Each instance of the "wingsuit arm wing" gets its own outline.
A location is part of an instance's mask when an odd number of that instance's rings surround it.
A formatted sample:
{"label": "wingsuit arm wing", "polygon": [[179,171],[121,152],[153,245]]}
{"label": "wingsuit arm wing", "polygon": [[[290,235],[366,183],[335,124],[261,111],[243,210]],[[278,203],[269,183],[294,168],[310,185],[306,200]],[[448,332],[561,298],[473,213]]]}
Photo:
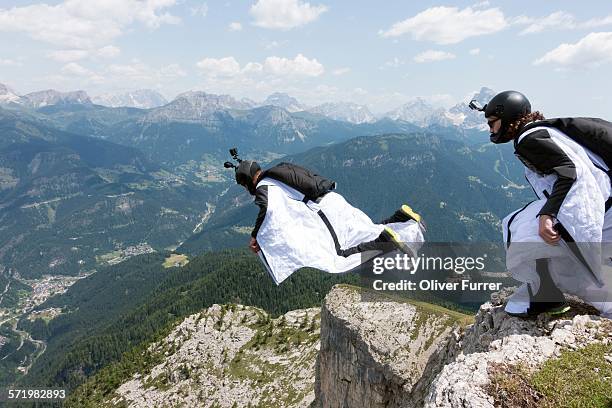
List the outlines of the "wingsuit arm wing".
{"label": "wingsuit arm wing", "polygon": [[255,198],[254,203],[260,207],[259,212],[256,219],[255,226],[251,233],[252,238],[256,238],[259,230],[264,220],[267,211],[268,197],[268,185],[256,188]]}
{"label": "wingsuit arm wing", "polygon": [[564,200],[576,179],[576,169],[574,163],[554,141],[546,130],[542,129],[529,134],[522,139],[516,148],[516,152],[522,159],[527,161],[526,165],[529,165],[541,174],[550,174],[554,173],[558,176],[545,204],[540,211],[538,215],[548,215],[556,217]]}

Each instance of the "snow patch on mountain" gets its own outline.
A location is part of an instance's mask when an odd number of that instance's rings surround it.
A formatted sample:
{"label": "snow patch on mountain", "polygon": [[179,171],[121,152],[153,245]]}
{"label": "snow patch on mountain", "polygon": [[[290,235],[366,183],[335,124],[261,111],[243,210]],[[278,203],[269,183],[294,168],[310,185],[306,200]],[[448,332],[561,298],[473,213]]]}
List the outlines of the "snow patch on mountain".
{"label": "snow patch on mountain", "polygon": [[332,119],[356,124],[376,122],[376,118],[366,106],[365,106],[350,102],[337,102],[335,103],[325,103],[309,109],[307,110],[310,112],[322,115]]}
{"label": "snow patch on mountain", "polygon": [[133,91],[121,93],[109,93],[96,96],[91,99],[96,104],[109,107],[131,107],[145,109],[155,108],[167,104],[168,102],[165,97],[156,91],[148,89],[142,89]]}
{"label": "snow patch on mountain", "polygon": [[435,108],[423,98],[418,97],[391,111],[386,113],[384,116],[394,120],[400,120],[412,123],[418,126],[425,127],[434,124],[438,124],[444,116],[444,108]]}
{"label": "snow patch on mountain", "polygon": [[488,130],[485,120],[481,112],[471,110],[468,105],[471,100],[477,100],[481,105],[485,105],[497,93],[488,87],[482,87],[479,92],[474,92],[472,96],[448,109],[434,107],[422,97],[418,97],[395,109],[382,115],[394,120],[400,120],[412,123],[418,126],[425,127],[434,125],[447,126],[455,126],[467,129],[473,129]]}
{"label": "snow patch on mountain", "polygon": [[27,94],[22,97],[24,104],[31,108],[38,109],[46,106],[59,105],[65,105],[84,104],[89,105],[93,103],[86,92],[81,90],[68,92],[62,92],[50,89],[48,90],[39,91]]}
{"label": "snow patch on mountain", "polygon": [[19,104],[21,99],[19,95],[16,92],[6,85],[0,83],[0,105],[7,105],[13,103]]}
{"label": "snow patch on mountain", "polygon": [[487,132],[488,128],[482,113],[477,111],[471,110],[468,105],[471,100],[476,100],[483,106],[489,102],[496,94],[496,91],[486,87],[482,87],[480,91],[476,92],[469,99],[459,103],[447,111],[447,117],[462,118],[460,122],[458,121],[457,126],[460,126],[464,128],[476,128]]}
{"label": "snow patch on mountain", "polygon": [[290,112],[296,112],[306,110],[307,107],[299,102],[296,98],[292,97],[285,93],[281,93],[277,92],[272,94],[265,99],[261,104],[263,106],[270,105],[280,107]]}

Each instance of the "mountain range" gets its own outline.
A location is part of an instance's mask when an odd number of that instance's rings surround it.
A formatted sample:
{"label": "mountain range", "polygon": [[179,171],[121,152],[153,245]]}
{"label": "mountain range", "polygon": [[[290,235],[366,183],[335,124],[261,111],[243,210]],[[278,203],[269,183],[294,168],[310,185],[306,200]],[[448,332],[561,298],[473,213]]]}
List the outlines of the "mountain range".
{"label": "mountain range", "polygon": [[164,106],[147,110],[132,108],[112,108],[89,104],[56,105],[35,110],[11,109],[11,113],[31,116],[42,122],[67,132],[92,136],[123,145],[140,149],[148,159],[173,165],[201,159],[203,155],[213,155],[224,158],[228,147],[237,146],[242,151],[260,160],[269,161],[266,157],[300,151],[317,146],[345,140],[352,137],[392,132],[402,132],[419,129],[410,123],[385,119],[372,123],[355,124],[304,111],[292,113],[280,107],[269,105],[249,108],[246,102],[222,95],[213,95],[202,92],[187,92]]}
{"label": "mountain range", "polygon": [[[159,119],[178,120],[196,120],[215,112],[223,112],[229,110],[249,110],[266,106],[278,107],[290,113],[305,112],[321,115],[334,120],[355,124],[370,123],[386,118],[408,122],[421,127],[427,127],[432,125],[453,126],[486,130],[481,115],[470,110],[467,106],[468,101],[463,101],[448,109],[434,107],[423,98],[418,97],[392,110],[382,114],[374,114],[365,106],[350,102],[327,102],[312,106],[307,106],[288,94],[279,92],[271,94],[264,100],[259,102],[244,98],[239,100],[229,95],[216,95],[198,91],[190,91],[179,94],[169,103],[164,96],[153,90],[138,90],[124,93],[100,95],[90,98],[85,91],[63,92],[51,90],[35,92],[22,96],[18,95],[7,86],[0,84],[0,105],[19,106],[34,109],[52,105],[89,105],[94,104],[114,108],[123,107],[153,110],[148,116]],[[471,99],[479,100],[483,105],[494,96],[495,92],[489,88],[483,87],[480,91],[475,93]]]}

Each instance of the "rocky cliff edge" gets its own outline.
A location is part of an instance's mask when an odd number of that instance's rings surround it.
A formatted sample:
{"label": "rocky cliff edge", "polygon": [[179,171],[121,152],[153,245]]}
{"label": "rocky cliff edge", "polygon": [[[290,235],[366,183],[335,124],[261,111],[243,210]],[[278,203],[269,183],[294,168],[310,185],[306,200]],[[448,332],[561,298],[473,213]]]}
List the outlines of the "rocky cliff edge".
{"label": "rocky cliff edge", "polygon": [[[573,311],[555,319],[542,315],[533,319],[523,319],[510,316],[503,311],[503,304],[512,291],[506,290],[494,295],[491,301],[482,305],[471,325],[467,316],[432,305],[406,302],[347,286],[337,286],[326,297],[321,313],[321,344],[317,362],[314,407],[499,407],[502,399],[507,406],[537,406],[547,398],[527,381],[549,360],[559,359],[564,352],[600,345],[598,352],[604,355],[599,366],[585,368],[595,373],[592,398],[601,398],[594,404],[607,404],[605,394],[612,394],[612,338],[612,321],[598,316],[596,310],[574,298],[570,299]],[[543,406],[559,406],[548,402]],[[592,372],[585,372],[586,379]]]}

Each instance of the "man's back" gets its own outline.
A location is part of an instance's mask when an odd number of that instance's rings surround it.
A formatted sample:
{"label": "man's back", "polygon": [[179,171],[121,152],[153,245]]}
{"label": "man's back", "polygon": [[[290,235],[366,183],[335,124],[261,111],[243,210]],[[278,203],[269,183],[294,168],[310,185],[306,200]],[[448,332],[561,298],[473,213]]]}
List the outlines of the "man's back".
{"label": "man's back", "polygon": [[263,172],[259,178],[261,180],[267,177],[280,181],[302,193],[310,200],[314,200],[328,192],[335,189],[336,183],[333,181],[316,174],[307,169],[297,165],[290,163],[283,162]]}

